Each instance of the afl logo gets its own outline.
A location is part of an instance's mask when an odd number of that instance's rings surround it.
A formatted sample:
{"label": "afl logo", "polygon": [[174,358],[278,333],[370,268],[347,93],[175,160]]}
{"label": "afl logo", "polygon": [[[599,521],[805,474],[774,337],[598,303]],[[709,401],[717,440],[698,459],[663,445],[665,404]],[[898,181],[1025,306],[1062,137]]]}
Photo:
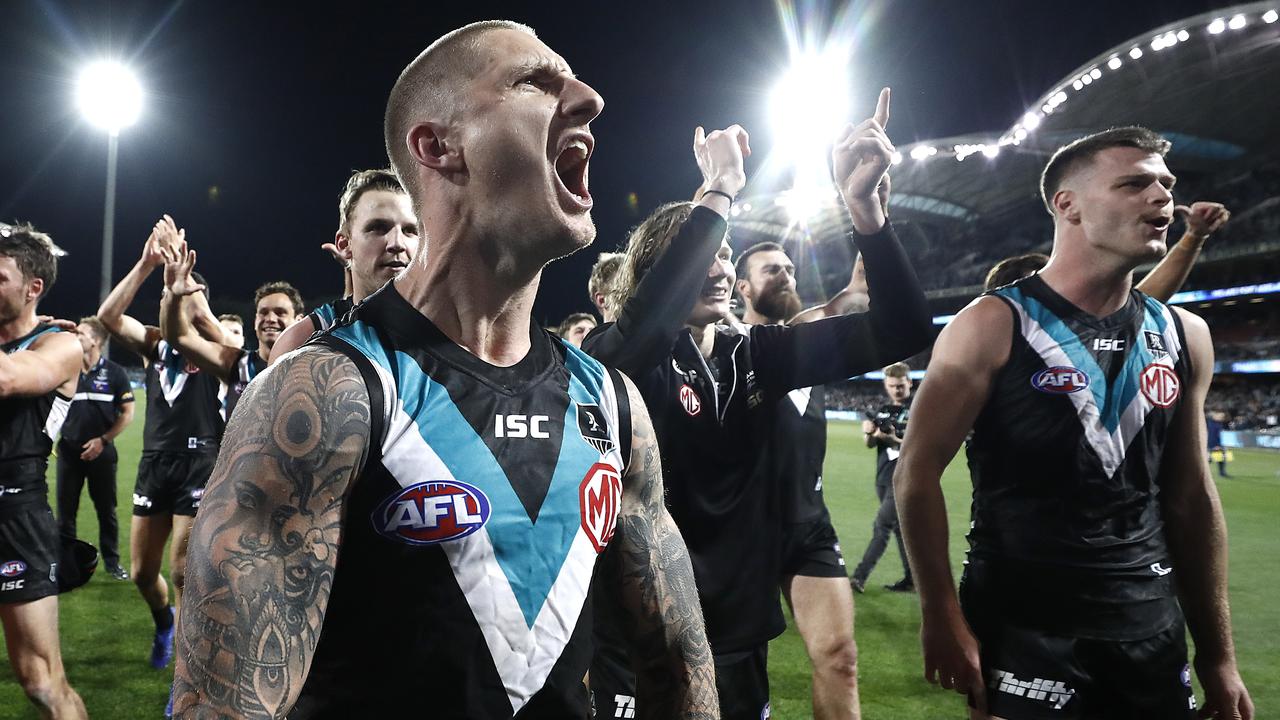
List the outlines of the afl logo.
{"label": "afl logo", "polygon": [[19,576],[23,574],[28,567],[23,561],[17,560],[12,560],[0,564],[0,576],[11,578]]}
{"label": "afl logo", "polygon": [[1152,363],[1144,368],[1141,374],[1139,384],[1142,393],[1152,404],[1162,408],[1169,408],[1176,402],[1180,394],[1180,381],[1175,371],[1167,365]]}
{"label": "afl logo", "polygon": [[388,539],[416,545],[432,545],[459,539],[472,534],[484,526],[491,514],[490,501],[479,488],[456,481],[430,481],[416,484],[406,488],[384,501],[373,514],[372,519],[375,530]]}
{"label": "afl logo", "polygon": [[1031,379],[1031,383],[1034,389],[1042,392],[1056,394],[1070,394],[1086,389],[1090,383],[1088,375],[1075,367],[1067,366],[1054,366],[1034,374]]}
{"label": "afl logo", "polygon": [[603,463],[596,463],[590,469],[580,485],[580,503],[581,527],[598,553],[602,552],[614,536],[621,501],[622,485],[619,473],[613,466]]}
{"label": "afl logo", "polygon": [[699,414],[701,409],[701,401],[697,394],[691,386],[684,384],[679,391],[679,399],[686,412],[691,416],[695,416]]}

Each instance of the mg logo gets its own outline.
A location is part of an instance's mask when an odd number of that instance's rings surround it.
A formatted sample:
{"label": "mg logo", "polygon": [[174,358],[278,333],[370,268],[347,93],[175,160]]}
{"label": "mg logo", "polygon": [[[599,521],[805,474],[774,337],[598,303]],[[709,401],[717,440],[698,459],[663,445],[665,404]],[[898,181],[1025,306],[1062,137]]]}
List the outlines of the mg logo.
{"label": "mg logo", "polygon": [[580,485],[580,500],[581,526],[598,553],[603,551],[614,535],[621,501],[622,485],[619,473],[613,466],[605,463],[596,463],[590,469]]}
{"label": "mg logo", "polygon": [[1145,367],[1140,376],[1140,388],[1142,393],[1152,404],[1162,408],[1169,408],[1176,402],[1180,394],[1180,381],[1174,370],[1166,365],[1154,363]]}
{"label": "mg logo", "polygon": [[701,401],[697,394],[691,386],[684,384],[679,391],[679,399],[681,404],[690,416],[694,416],[698,415],[701,409]]}

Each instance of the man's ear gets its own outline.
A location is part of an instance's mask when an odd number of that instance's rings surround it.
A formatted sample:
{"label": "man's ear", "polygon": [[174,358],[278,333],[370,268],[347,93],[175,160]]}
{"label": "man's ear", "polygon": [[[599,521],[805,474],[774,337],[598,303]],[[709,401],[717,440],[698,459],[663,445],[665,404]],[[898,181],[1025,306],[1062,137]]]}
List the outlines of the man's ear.
{"label": "man's ear", "polygon": [[1074,224],[1079,222],[1080,218],[1080,213],[1075,192],[1067,189],[1060,189],[1053,196],[1052,203],[1055,210],[1055,214],[1061,217],[1067,221]]}
{"label": "man's ear", "polygon": [[748,293],[750,286],[749,282],[744,279],[739,279],[735,281],[735,288],[739,295],[741,295],[744,299],[753,300]]}
{"label": "man's ear", "polygon": [[407,133],[406,142],[415,161],[422,166],[446,173],[460,172],[464,167],[460,148],[446,126],[440,123],[428,121],[415,125]]}
{"label": "man's ear", "polygon": [[37,300],[42,294],[44,286],[43,278],[35,277],[30,282],[27,287],[25,302],[31,302]]}
{"label": "man's ear", "polygon": [[350,245],[350,238],[340,231],[335,234],[335,239],[334,244],[341,256],[349,262],[352,260],[353,254]]}

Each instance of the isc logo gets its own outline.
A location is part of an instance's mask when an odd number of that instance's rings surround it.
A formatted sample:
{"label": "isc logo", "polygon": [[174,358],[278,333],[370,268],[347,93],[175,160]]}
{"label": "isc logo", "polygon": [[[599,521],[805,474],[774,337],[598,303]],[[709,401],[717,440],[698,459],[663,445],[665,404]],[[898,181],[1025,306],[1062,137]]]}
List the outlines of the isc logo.
{"label": "isc logo", "polygon": [[1093,344],[1094,351],[1110,351],[1119,352],[1124,350],[1125,344],[1125,339],[1109,338],[1095,338]]}
{"label": "isc logo", "polygon": [[543,415],[500,415],[495,415],[495,438],[522,438],[529,437],[541,439],[549,438],[549,434],[543,427],[549,420],[549,416]]}
{"label": "isc logo", "polygon": [[463,538],[479,530],[487,521],[491,512],[491,505],[485,494],[479,488],[452,480],[424,482],[405,488],[382,503],[371,518],[377,532],[390,539],[417,545],[430,545]]}
{"label": "isc logo", "polygon": [[0,564],[0,576],[11,578],[19,576],[23,574],[28,567],[22,560],[12,560]]}
{"label": "isc logo", "polygon": [[4,591],[19,590],[24,588],[25,580],[13,580],[0,583],[0,592]]}
{"label": "isc logo", "polygon": [[1034,374],[1031,379],[1031,384],[1036,390],[1047,393],[1060,394],[1074,393],[1087,388],[1090,382],[1087,374],[1076,368],[1068,366],[1055,366]]}

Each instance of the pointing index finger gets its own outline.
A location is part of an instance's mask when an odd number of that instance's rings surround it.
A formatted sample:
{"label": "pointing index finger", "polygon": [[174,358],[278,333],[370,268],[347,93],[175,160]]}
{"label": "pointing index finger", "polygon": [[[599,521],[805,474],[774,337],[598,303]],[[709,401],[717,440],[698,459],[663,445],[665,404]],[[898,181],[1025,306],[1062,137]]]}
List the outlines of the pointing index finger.
{"label": "pointing index finger", "polygon": [[890,88],[886,87],[881,90],[878,98],[874,118],[881,128],[886,127],[889,119],[890,98],[891,94]]}

